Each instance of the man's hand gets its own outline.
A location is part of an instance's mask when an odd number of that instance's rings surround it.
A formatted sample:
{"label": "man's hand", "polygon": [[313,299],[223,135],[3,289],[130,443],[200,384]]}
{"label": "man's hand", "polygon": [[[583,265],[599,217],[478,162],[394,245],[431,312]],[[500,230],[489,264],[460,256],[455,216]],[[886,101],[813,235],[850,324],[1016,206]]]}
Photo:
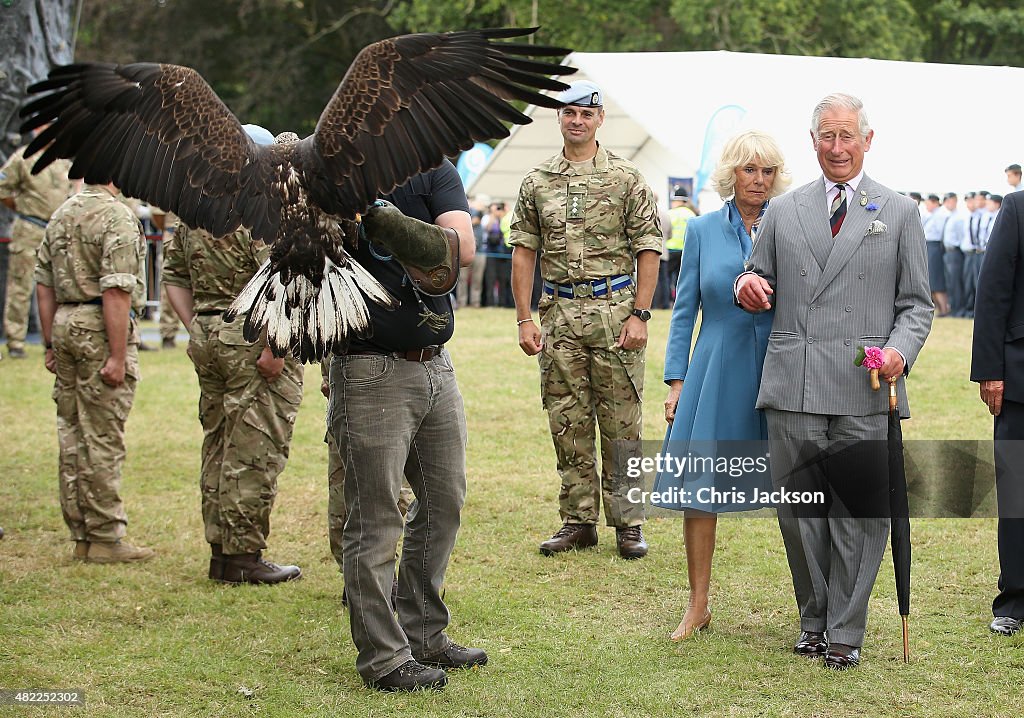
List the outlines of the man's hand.
{"label": "man's hand", "polygon": [[330,387],[328,378],[324,377],[322,380],[320,389],[323,396],[328,399],[330,398]]}
{"label": "man's hand", "polygon": [[539,353],[543,348],[542,333],[539,327],[531,320],[523,323],[518,326],[519,340],[519,345],[527,356],[533,356]]}
{"label": "man's hand", "polygon": [[988,406],[991,416],[998,416],[1001,412],[1004,389],[1004,381],[1000,380],[982,380],[979,385],[981,400]]}
{"label": "man's hand", "polygon": [[626,321],[614,346],[629,350],[634,350],[644,348],[647,342],[647,323],[643,321],[639,318],[631,315]]}
{"label": "man's hand", "polygon": [[54,351],[52,347],[45,350],[44,359],[44,366],[51,374],[56,374],[56,363]]}
{"label": "man's hand", "polygon": [[111,387],[118,387],[124,384],[125,376],[125,361],[109,356],[100,371],[101,380],[107,385]]}
{"label": "man's hand", "polygon": [[677,406],[683,385],[683,380],[671,380],[670,385],[669,393],[664,403],[665,411],[665,416],[666,422],[670,424],[674,421]]}
{"label": "man's hand", "polygon": [[273,354],[271,349],[268,345],[262,351],[257,361],[257,368],[260,374],[269,382],[273,382],[277,380],[283,371],[285,359],[276,357]]}
{"label": "man's hand", "polygon": [[739,280],[737,296],[742,308],[748,312],[759,313],[772,308],[768,297],[775,293],[766,279],[752,273],[746,275]]}
{"label": "man's hand", "polygon": [[891,379],[897,379],[903,376],[905,365],[903,358],[897,350],[888,347],[883,349],[884,359],[883,365],[879,370],[879,377],[887,382]]}

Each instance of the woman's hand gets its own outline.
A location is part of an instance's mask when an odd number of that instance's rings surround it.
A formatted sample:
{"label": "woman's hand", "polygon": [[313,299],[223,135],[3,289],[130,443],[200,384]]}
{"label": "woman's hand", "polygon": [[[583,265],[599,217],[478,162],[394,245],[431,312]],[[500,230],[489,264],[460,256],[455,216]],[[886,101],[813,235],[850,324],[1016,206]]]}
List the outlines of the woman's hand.
{"label": "woman's hand", "polygon": [[674,421],[677,405],[680,397],[683,384],[683,380],[671,380],[669,393],[664,403],[665,411],[665,416],[666,422],[670,424]]}

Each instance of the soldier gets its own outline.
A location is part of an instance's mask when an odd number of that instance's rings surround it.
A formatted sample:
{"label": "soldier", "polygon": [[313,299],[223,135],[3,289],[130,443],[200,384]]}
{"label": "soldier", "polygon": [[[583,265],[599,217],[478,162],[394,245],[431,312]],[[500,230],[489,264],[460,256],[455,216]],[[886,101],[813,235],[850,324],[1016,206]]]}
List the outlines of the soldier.
{"label": "soldier", "polygon": [[[210,233],[180,225],[165,249],[162,277],[172,306],[188,328],[190,339],[188,353],[194,364],[200,387],[199,416],[204,431],[200,488],[206,541],[212,546],[208,578],[227,583],[274,584],[299,578],[302,571],[296,566],[275,564],[261,558],[270,530],[269,520],[277,490],[277,478],[285,466],[297,412],[302,398],[302,365],[292,358],[275,358],[268,344],[247,342],[243,336],[243,317],[227,324],[221,316],[270,254],[270,246],[253,242],[248,231],[241,229],[229,236],[214,238]],[[264,128],[245,124],[244,129],[257,144],[272,144],[275,138]],[[285,132],[278,140],[285,141],[294,136]]]}
{"label": "soldier", "polygon": [[118,189],[112,185],[89,185],[61,205],[53,215],[40,246],[35,274],[46,368],[56,375],[53,395],[57,408],[60,501],[64,518],[76,543],[73,558],[96,563],[132,562],[152,559],[154,550],[134,547],[124,540],[127,517],[119,492],[125,450],[124,429],[139,378],[137,326],[131,313],[145,307],[144,257],[145,241],[138,220],[118,198]]}
{"label": "soldier", "polygon": [[[596,134],[604,119],[602,92],[594,83],[581,80],[558,96],[566,104],[557,116],[564,141],[563,151],[534,168],[523,180],[512,223],[513,283],[520,346],[528,356],[539,354],[542,402],[548,414],[562,484],[559,500],[563,527],[539,547],[543,555],[596,545],[598,512],[602,494],[607,523],[616,528],[617,547],[622,558],[639,559],[648,553],[641,529],[644,518],[642,505],[628,501],[627,492],[638,483],[628,478],[616,459],[615,450],[636,450],[614,442],[640,440],[646,330],[658,274],[663,239],[653,193],[634,165],[599,146]],[[537,252],[541,252],[543,291],[539,308],[541,328],[531,318],[530,303]],[[602,476],[596,477],[594,413],[601,432]]]}
{"label": "soldier", "polygon": [[31,175],[31,168],[35,161],[25,160],[23,147],[15,151],[0,171],[0,201],[16,214],[9,246],[9,260],[6,287],[6,304],[4,312],[4,329],[7,339],[8,353],[11,358],[25,358],[24,343],[27,331],[33,276],[36,260],[36,253],[51,215],[72,193],[68,175],[71,164],[68,160],[57,160],[37,175]]}
{"label": "soldier", "polygon": [[[160,288],[159,331],[161,339],[161,345],[163,349],[172,349],[176,347],[176,338],[180,325],[179,319],[168,299],[166,288],[161,281]],[[153,222],[162,233],[162,248],[166,248],[168,242],[175,231],[178,221],[176,216],[172,213],[166,213],[154,207],[153,212]],[[163,257],[161,251],[161,264]]]}
{"label": "soldier", "polygon": [[230,583],[277,583],[301,577],[297,566],[278,566],[261,558],[270,529],[269,519],[276,492],[276,481],[287,460],[292,432],[302,394],[302,366],[292,359],[274,358],[268,346],[247,342],[242,336],[242,320],[227,324],[220,316],[270,253],[269,245],[256,245],[244,229],[222,239],[181,225],[165,248],[163,279],[171,302],[191,332],[189,350],[200,384],[200,420],[204,430],[200,486],[206,537],[211,546],[209,578]]}

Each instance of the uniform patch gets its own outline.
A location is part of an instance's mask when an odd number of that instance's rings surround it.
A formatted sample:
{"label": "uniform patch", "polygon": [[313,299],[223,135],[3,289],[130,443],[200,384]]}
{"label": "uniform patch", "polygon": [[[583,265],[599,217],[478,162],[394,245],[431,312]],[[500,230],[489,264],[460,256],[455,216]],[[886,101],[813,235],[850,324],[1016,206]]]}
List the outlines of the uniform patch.
{"label": "uniform patch", "polygon": [[575,189],[571,189],[567,198],[567,219],[570,220],[580,221],[584,219],[586,204],[586,194],[585,190]]}

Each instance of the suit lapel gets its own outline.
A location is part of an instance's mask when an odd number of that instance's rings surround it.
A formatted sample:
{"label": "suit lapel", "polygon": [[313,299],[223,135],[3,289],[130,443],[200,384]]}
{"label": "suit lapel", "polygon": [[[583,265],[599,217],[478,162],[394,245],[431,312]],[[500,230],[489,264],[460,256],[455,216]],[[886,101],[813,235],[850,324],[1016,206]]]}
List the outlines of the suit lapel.
{"label": "suit lapel", "polygon": [[797,204],[797,213],[809,251],[821,269],[824,270],[833,245],[826,205],[826,199],[824,191],[824,182],[820,179],[808,185],[795,196]]}
{"label": "suit lapel", "polygon": [[[833,241],[833,246],[811,300],[815,300],[829,283],[834,280],[839,273],[858,249],[872,220],[876,218],[887,200],[882,194],[878,185],[865,174],[853,200],[850,204],[841,229]],[[876,205],[877,209],[869,212],[861,203],[861,197],[867,197],[867,203]],[[823,226],[828,227],[827,217]]]}

